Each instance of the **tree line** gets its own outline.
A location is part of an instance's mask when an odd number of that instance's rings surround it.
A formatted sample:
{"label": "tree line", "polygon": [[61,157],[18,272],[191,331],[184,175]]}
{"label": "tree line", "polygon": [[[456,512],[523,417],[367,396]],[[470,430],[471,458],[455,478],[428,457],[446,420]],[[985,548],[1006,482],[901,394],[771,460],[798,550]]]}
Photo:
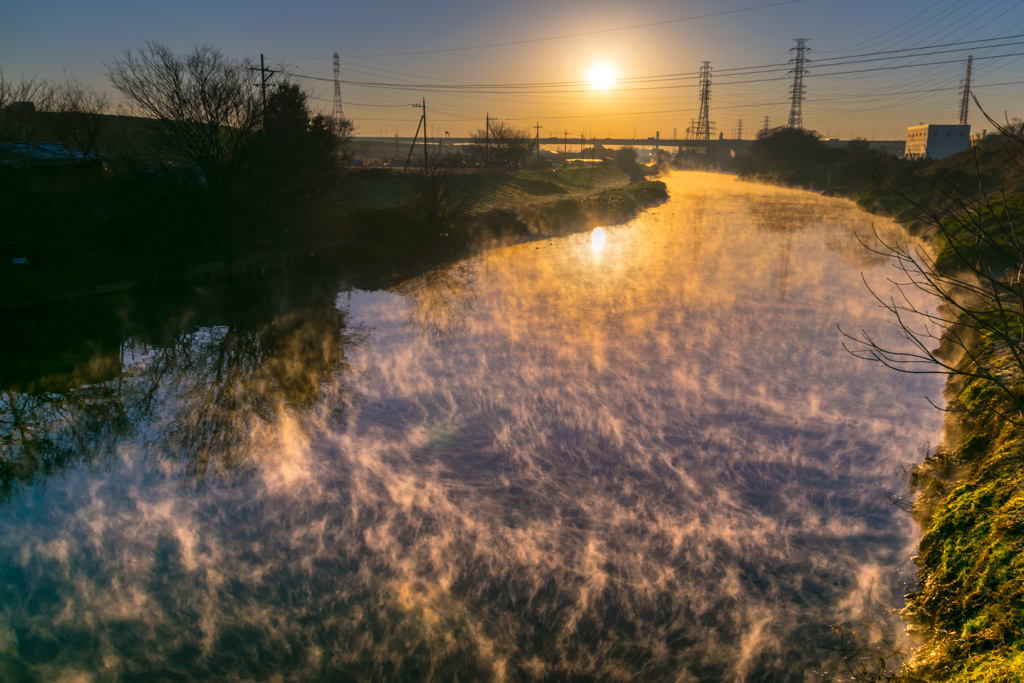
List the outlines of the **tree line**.
{"label": "tree line", "polygon": [[[106,74],[112,86],[124,97],[124,104],[115,111],[109,98],[67,74],[62,82],[45,79],[9,80],[0,70],[0,142],[28,141],[43,138],[55,139],[88,160],[107,150],[126,160],[148,159],[190,164],[200,169],[210,183],[220,186],[244,169],[276,167],[278,178],[297,178],[296,172],[308,168],[302,183],[324,184],[316,179],[336,180],[333,175],[350,161],[354,126],[350,120],[311,113],[308,94],[296,84],[286,81],[272,85],[265,97],[253,84],[254,64],[247,60],[232,58],[209,46],[198,46],[184,54],[177,54],[164,44],[147,41],[106,64]],[[471,144],[434,162],[452,166],[469,165],[504,168],[528,166],[537,156],[537,144],[527,129],[499,120],[490,121],[471,135]],[[153,122],[146,135],[132,135],[130,130],[110,130],[117,125],[108,114],[119,113]]]}
{"label": "tree line", "polygon": [[0,142],[27,142],[43,139],[57,140],[81,160],[98,160],[100,152],[110,152],[125,166],[142,166],[155,163],[191,167],[214,189],[229,189],[233,185],[255,183],[260,191],[276,185],[280,195],[306,187],[315,191],[335,181],[349,159],[354,124],[310,111],[308,94],[296,84],[286,81],[272,85],[265,97],[252,84],[253,63],[228,56],[210,46],[198,46],[182,55],[159,43],[148,41],[106,64],[106,74],[112,86],[123,95],[124,104],[115,110],[109,98],[67,74],[61,82],[44,79],[10,80],[0,71]]}

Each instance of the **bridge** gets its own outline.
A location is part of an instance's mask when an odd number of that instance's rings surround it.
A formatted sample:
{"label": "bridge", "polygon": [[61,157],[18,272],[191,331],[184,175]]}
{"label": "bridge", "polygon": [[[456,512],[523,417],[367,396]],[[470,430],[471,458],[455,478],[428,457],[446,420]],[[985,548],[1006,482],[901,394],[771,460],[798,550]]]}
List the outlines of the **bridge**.
{"label": "bridge", "polygon": [[[704,148],[714,154],[746,154],[750,149],[754,140],[719,139],[715,138],[707,141],[675,138],[592,138],[547,136],[538,139],[543,150],[560,154],[565,151],[570,158],[579,158],[580,149],[589,150],[595,145],[613,148],[629,146],[639,149],[662,149],[674,154],[675,150]],[[354,154],[368,158],[388,158],[408,155],[414,139],[400,136],[361,136],[353,139]],[[471,137],[430,137],[427,142],[430,149],[448,145],[457,146],[475,144]],[[870,148],[882,150],[891,154],[902,155],[905,144],[904,140],[867,141]],[[846,148],[850,140],[826,139],[823,144],[831,148]],[[418,150],[422,150],[423,141],[421,137],[416,143]]]}
{"label": "bridge", "polygon": [[[705,141],[686,139],[630,138],[601,138],[561,137],[542,137],[538,140],[543,147],[562,146],[578,147],[582,145],[589,148],[596,144],[604,146],[632,146],[637,148],[702,147],[721,145],[730,146],[751,144],[753,140],[721,140],[717,138]],[[413,142],[414,138],[402,137],[359,136],[353,141],[372,143],[405,145],[407,149]],[[432,137],[427,139],[429,145],[443,144],[462,145],[472,144],[476,141],[469,137]],[[422,137],[416,143],[422,145]]]}

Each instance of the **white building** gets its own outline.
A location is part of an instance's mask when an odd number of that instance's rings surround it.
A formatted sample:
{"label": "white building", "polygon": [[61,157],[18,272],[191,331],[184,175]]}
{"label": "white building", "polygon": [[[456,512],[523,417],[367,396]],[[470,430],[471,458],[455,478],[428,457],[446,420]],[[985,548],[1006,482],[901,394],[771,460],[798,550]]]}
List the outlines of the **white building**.
{"label": "white building", "polygon": [[908,127],[904,157],[910,159],[925,158],[940,159],[967,149],[970,145],[970,125],[950,125],[928,124]]}

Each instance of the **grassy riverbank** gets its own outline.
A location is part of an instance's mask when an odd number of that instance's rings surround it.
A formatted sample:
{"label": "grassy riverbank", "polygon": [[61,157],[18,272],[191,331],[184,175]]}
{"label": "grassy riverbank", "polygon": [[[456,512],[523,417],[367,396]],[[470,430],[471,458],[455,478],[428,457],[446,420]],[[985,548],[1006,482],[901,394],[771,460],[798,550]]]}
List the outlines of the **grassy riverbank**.
{"label": "grassy riverbank", "polygon": [[481,173],[439,173],[428,175],[396,175],[388,172],[365,171],[354,175],[335,199],[330,214],[339,215],[347,226],[348,257],[362,263],[381,264],[407,268],[431,260],[443,260],[463,255],[473,248],[593,228],[597,225],[627,221],[642,209],[668,199],[665,187],[660,181],[642,180],[631,182],[629,176],[613,165],[590,168],[569,168]]}
{"label": "grassy riverbank", "polygon": [[514,239],[586,228],[592,222],[618,222],[667,197],[663,184],[647,181],[631,183],[628,175],[613,166],[533,171],[419,175],[370,171],[350,173],[331,189],[304,197],[273,199],[246,192],[215,192],[187,177],[105,177],[102,172],[66,169],[46,175],[4,169],[0,192],[8,213],[0,245],[0,310],[30,307],[53,301],[131,288],[176,287],[213,280],[250,279],[286,269],[335,268],[374,271],[409,270],[463,255],[476,246],[498,239]]}
{"label": "grassy riverbank", "polygon": [[[913,351],[927,359],[925,370],[949,368],[946,395],[948,415],[943,443],[910,473],[915,497],[912,513],[924,532],[917,558],[919,586],[908,598],[903,617],[922,642],[900,674],[861,667],[862,680],[997,682],[1021,680],[1024,664],[1024,373],[1019,359],[1024,351],[1024,293],[1021,286],[1024,258],[1017,236],[1024,217],[1024,144],[1018,131],[1010,131],[1008,136],[944,160],[909,161],[888,157],[855,145],[846,151],[827,150],[805,132],[783,131],[776,140],[764,140],[740,170],[747,177],[849,197],[870,211],[893,217],[924,241],[933,256],[924,258],[922,270],[904,262],[925,291],[941,282],[945,293],[939,315],[948,323],[939,350],[930,351],[937,343],[922,332],[915,333],[922,346]],[[905,305],[893,303],[893,315],[915,316]],[[787,155],[776,150],[786,142]]]}
{"label": "grassy riverbank", "polygon": [[[906,681],[1017,681],[1024,671],[1024,446],[1024,428],[993,413],[1009,407],[991,392],[980,391],[975,383],[960,380],[949,383],[949,409],[958,411],[969,408],[973,414],[964,414],[948,429],[944,444],[912,473],[913,482],[918,491],[913,513],[925,533],[918,554],[919,589],[908,597],[904,616],[925,642],[913,655],[901,678]],[[982,340],[976,350],[982,357],[1005,352]]]}

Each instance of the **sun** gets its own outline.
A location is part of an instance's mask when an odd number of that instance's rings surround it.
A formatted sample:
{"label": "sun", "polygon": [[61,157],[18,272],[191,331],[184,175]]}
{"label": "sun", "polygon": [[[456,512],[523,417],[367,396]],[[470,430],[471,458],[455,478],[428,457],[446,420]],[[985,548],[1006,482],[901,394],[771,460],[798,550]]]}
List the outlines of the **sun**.
{"label": "sun", "polygon": [[601,63],[593,66],[589,73],[589,77],[593,88],[600,90],[608,90],[615,81],[615,72],[609,65]]}

